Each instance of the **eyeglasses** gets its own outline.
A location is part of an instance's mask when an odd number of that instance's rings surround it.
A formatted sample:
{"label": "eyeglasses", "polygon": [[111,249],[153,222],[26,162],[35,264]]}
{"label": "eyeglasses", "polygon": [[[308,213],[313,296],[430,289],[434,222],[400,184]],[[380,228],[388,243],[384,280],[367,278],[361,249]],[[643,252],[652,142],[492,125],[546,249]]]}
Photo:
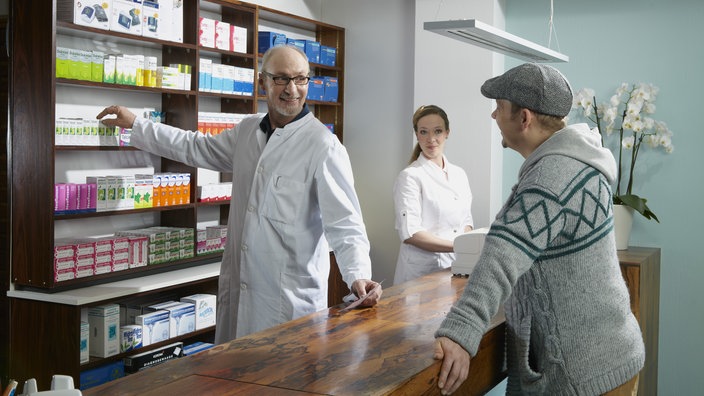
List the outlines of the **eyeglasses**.
{"label": "eyeglasses", "polygon": [[307,76],[297,76],[293,77],[281,76],[272,74],[265,71],[260,72],[269,77],[273,80],[275,85],[288,85],[292,80],[295,85],[307,85],[311,77]]}

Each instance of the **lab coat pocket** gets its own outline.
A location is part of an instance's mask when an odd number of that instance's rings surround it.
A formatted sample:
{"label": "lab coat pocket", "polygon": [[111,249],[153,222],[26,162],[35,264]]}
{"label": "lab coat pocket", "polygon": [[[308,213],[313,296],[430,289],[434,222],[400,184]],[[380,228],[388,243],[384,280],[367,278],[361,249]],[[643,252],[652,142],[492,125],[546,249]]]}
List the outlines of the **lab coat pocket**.
{"label": "lab coat pocket", "polygon": [[291,320],[322,309],[326,307],[326,298],[321,298],[324,294],[318,279],[312,276],[281,272],[281,299],[283,320]]}
{"label": "lab coat pocket", "polygon": [[289,179],[285,176],[274,174],[270,181],[268,191],[263,209],[263,215],[269,219],[287,224],[293,224],[299,212],[302,203],[305,201],[303,197],[305,189],[304,183]]}

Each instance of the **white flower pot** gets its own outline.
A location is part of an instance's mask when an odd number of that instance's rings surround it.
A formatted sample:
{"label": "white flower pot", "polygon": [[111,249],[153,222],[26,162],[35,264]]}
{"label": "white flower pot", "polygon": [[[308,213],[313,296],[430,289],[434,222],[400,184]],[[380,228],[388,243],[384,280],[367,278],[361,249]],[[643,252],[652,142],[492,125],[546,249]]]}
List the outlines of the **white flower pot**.
{"label": "white flower pot", "polygon": [[613,205],[614,223],[614,230],[617,250],[624,250],[628,249],[631,230],[632,228],[634,208],[623,205]]}

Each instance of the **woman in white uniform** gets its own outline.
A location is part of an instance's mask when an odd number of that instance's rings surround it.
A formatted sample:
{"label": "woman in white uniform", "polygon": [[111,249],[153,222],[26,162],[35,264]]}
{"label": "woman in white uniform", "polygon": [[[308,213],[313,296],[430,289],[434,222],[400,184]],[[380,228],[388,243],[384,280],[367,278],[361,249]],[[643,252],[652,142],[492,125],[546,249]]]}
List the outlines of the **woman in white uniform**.
{"label": "woman in white uniform", "polygon": [[448,117],[444,110],[434,104],[418,108],[413,116],[413,128],[418,142],[411,157],[411,163],[398,175],[393,189],[396,221],[396,228],[402,241],[395,270],[394,285],[437,271],[450,267],[454,259],[453,241],[456,236],[473,229],[473,220],[471,214],[472,195],[467,176],[463,169],[450,163],[444,155],[444,148],[450,132]]}

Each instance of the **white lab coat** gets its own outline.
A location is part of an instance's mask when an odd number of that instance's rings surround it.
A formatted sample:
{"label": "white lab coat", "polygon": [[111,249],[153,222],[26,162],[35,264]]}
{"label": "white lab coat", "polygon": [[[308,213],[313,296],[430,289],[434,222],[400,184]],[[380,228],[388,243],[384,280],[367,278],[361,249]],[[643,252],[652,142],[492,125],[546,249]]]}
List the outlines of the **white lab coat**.
{"label": "white lab coat", "polygon": [[327,289],[330,261],[330,246],[334,252],[344,280],[349,287],[355,279],[371,279],[370,247],[353,183],[351,165],[346,150],[339,141],[311,112],[302,118],[275,130],[268,143],[259,126],[263,116],[256,115],[245,118],[233,129],[215,136],[185,131],[142,119],[135,120],[130,144],[150,152],[196,167],[202,167],[233,174],[232,202],[228,222],[228,243],[223,254],[218,293],[216,342],[220,343],[268,328],[327,307]]}
{"label": "white lab coat", "polygon": [[420,231],[426,231],[440,238],[452,240],[458,235],[463,233],[466,226],[473,226],[471,211],[472,195],[467,176],[463,169],[450,163],[444,158],[446,173],[441,168],[421,154],[418,159],[401,171],[396,180],[393,190],[395,208],[396,226],[401,241],[394,279],[395,285],[451,266],[454,259],[454,253],[437,253],[424,250],[402,242]]}

